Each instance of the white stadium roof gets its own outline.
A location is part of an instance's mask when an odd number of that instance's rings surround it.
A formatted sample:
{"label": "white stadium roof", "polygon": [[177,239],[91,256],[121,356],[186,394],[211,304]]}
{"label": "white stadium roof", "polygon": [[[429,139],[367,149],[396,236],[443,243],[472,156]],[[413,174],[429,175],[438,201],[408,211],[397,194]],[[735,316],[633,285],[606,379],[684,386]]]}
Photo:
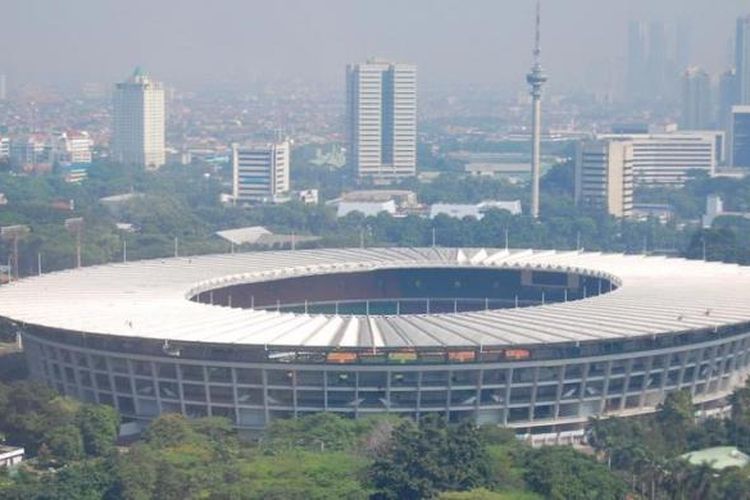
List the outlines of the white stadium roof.
{"label": "white stadium roof", "polygon": [[[0,287],[0,316],[19,322],[73,331],[175,341],[252,345],[364,347],[523,345],[625,338],[716,327],[750,321],[750,267],[661,257],[558,251],[422,248],[369,248],[246,253],[164,259],[89,267],[33,277]],[[521,308],[447,314],[384,316],[357,316],[310,314],[232,308],[189,301],[189,297],[201,291],[237,284],[316,274],[407,267],[435,267],[439,266],[532,269],[614,276],[621,287],[612,292],[582,300]]]}

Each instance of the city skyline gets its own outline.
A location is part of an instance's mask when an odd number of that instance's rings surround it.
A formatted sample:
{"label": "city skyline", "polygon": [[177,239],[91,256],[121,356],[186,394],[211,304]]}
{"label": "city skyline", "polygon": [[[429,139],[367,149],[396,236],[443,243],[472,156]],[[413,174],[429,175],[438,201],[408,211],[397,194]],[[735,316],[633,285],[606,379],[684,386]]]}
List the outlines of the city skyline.
{"label": "city skyline", "polygon": [[[9,16],[17,21],[0,35],[0,41],[15,50],[0,56],[0,67],[14,86],[22,82],[42,83],[53,78],[58,82],[116,81],[123,66],[145,65],[159,80],[182,86],[281,79],[293,77],[331,84],[336,83],[337,68],[351,60],[361,60],[374,55],[417,64],[426,82],[451,84],[459,82],[488,83],[517,90],[524,86],[515,76],[527,69],[527,56],[514,48],[529,43],[528,25],[533,18],[533,1],[501,6],[478,0],[468,8],[457,2],[411,2],[403,7],[392,2],[365,3],[330,0],[324,8],[297,1],[241,4],[227,0],[212,5],[212,17],[205,23],[199,2],[181,2],[178,11],[171,2],[148,6],[153,12],[149,19],[138,15],[140,0],[125,7],[85,0],[58,5],[38,0],[5,7]],[[606,67],[624,67],[628,24],[630,19],[663,19],[674,17],[691,29],[693,57],[689,60],[715,75],[730,65],[729,43],[737,16],[744,14],[742,1],[728,0],[720,10],[705,0],[687,2],[665,1],[657,5],[641,0],[625,4],[576,0],[559,4],[550,1],[543,5],[551,21],[546,36],[555,41],[546,48],[549,72],[556,75],[557,89],[574,88],[590,82],[604,87],[611,78]],[[249,9],[254,17],[269,20],[251,30],[232,28]],[[69,31],[67,20],[89,20],[86,30]],[[87,55],[79,61],[62,56],[72,49]],[[327,13],[333,9],[338,13],[333,20]],[[585,29],[577,25],[587,18]],[[398,7],[401,15],[392,16]],[[63,36],[68,43],[59,44]]]}

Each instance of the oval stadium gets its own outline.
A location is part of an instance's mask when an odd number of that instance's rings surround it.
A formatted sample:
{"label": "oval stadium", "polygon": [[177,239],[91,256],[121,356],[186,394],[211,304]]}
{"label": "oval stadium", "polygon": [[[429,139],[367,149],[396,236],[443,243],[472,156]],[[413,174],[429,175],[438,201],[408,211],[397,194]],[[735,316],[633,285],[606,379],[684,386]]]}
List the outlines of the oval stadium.
{"label": "oval stadium", "polygon": [[386,412],[417,418],[428,413],[440,413],[451,421],[470,419],[478,423],[504,425],[533,436],[571,436],[579,433],[591,416],[625,416],[653,412],[669,391],[688,389],[702,411],[720,411],[732,389],[745,382],[750,358],[750,269],[734,265],[652,256],[506,249],[367,248],[261,252],[177,258],[89,267],[28,278],[0,288],[0,316],[19,328],[32,377],[80,400],[114,405],[127,420],[145,423],[161,413],[178,412],[190,416],[227,416],[240,429],[261,429],[272,420],[328,410],[353,419]]}

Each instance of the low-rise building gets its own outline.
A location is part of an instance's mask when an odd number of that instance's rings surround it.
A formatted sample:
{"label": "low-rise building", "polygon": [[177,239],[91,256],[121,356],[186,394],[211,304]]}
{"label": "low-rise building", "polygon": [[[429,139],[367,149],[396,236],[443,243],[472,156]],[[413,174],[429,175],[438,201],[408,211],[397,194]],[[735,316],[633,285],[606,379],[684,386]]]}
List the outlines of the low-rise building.
{"label": "low-rise building", "polygon": [[10,143],[10,161],[11,167],[18,171],[29,173],[51,172],[53,166],[52,149],[46,136],[41,134],[32,134],[13,138]]}
{"label": "low-rise building", "polygon": [[339,201],[337,211],[337,217],[344,217],[351,213],[357,212],[361,213],[365,216],[376,216],[381,213],[385,212],[392,215],[396,215],[397,211],[397,207],[395,201],[391,199],[386,201]]}
{"label": "low-rise building", "polygon": [[19,464],[23,461],[25,456],[25,452],[24,448],[19,447],[15,447],[4,445],[0,445],[0,467],[12,467]]}
{"label": "low-rise building", "polygon": [[480,221],[484,217],[485,213],[493,209],[500,210],[505,210],[509,212],[513,215],[521,215],[522,209],[520,200],[515,200],[511,201],[486,201],[475,204],[455,204],[437,203],[432,205],[429,212],[429,216],[432,220],[440,214],[461,219],[465,217],[473,217]]}
{"label": "low-rise building", "polygon": [[282,196],[287,194],[290,188],[290,145],[288,140],[278,143],[239,145],[235,143],[232,147],[233,183],[233,195],[235,203],[248,203],[271,202]]}

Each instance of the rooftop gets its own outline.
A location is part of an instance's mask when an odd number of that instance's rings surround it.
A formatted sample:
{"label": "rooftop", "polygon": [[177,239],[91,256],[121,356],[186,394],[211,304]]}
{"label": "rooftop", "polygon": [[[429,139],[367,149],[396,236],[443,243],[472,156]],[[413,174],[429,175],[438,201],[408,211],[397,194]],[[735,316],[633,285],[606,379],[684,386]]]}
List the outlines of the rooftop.
{"label": "rooftop", "polygon": [[[0,316],[29,324],[83,332],[167,340],[255,345],[368,347],[525,345],[610,340],[716,328],[750,321],[750,267],[653,256],[519,249],[463,248],[365,248],[262,252],[186,257],[87,267],[27,278],[0,288]],[[615,291],[582,300],[515,309],[398,316],[364,316],[312,314],[233,308],[188,301],[197,293],[232,285],[319,274],[419,267],[461,267],[542,270],[586,274],[614,279],[620,285]]]}

